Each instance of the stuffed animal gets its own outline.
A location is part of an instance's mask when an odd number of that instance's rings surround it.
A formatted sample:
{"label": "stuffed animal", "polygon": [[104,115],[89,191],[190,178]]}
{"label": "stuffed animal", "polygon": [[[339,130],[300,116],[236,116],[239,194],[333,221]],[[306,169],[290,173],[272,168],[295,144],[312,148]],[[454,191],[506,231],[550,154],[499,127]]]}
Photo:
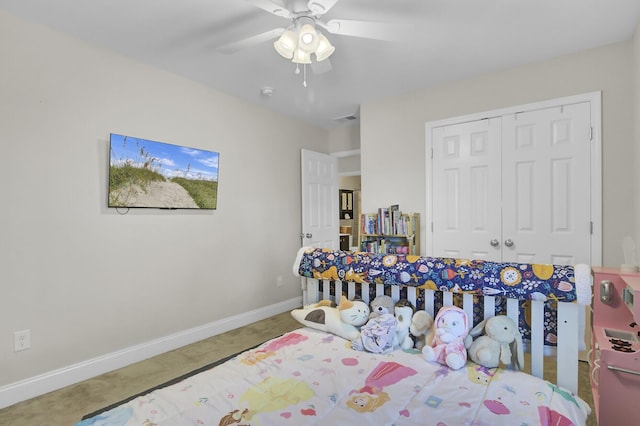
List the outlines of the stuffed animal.
{"label": "stuffed animal", "polygon": [[390,314],[394,315],[394,311],[395,303],[393,299],[389,296],[385,295],[381,295],[375,297],[371,303],[371,312],[368,318],[374,318],[383,314]]}
{"label": "stuffed animal", "polygon": [[394,350],[394,343],[396,336],[396,330],[398,322],[392,313],[384,313],[370,318],[366,324],[361,327],[359,336],[351,341],[351,348],[355,350],[386,354]]}
{"label": "stuffed animal", "polygon": [[524,364],[524,360],[522,339],[518,328],[515,322],[510,318],[504,315],[497,315],[489,318],[481,322],[472,329],[469,334],[472,337],[478,337],[470,343],[467,341],[468,352],[469,358],[476,363],[488,368],[498,367],[501,361],[506,366],[515,370],[521,370]]}
{"label": "stuffed animal", "polygon": [[396,331],[393,343],[394,348],[400,348],[404,350],[410,349],[415,345],[410,335],[409,331],[411,324],[411,322],[415,309],[412,304],[408,299],[400,299],[395,305],[394,309],[395,317],[397,321]]}
{"label": "stuffed animal", "polygon": [[412,317],[411,324],[409,329],[410,335],[414,337],[415,342],[414,347],[421,351],[423,347],[432,343],[435,331],[434,326],[433,328],[434,320],[430,314],[423,310],[417,310]]}
{"label": "stuffed animal", "polygon": [[455,306],[447,306],[440,309],[435,318],[435,334],[431,345],[424,346],[422,350],[423,356],[426,361],[435,361],[448,366],[453,369],[460,369],[466,364],[467,356],[467,352],[465,346],[465,337],[469,334],[468,325],[468,318],[466,313],[462,309]]}
{"label": "stuffed animal", "polygon": [[349,340],[356,339],[359,335],[359,327],[363,325],[367,322],[370,312],[369,307],[365,302],[358,300],[354,301],[350,301],[343,295],[337,307],[332,307],[330,301],[322,301],[316,304],[306,306],[300,309],[295,309],[291,311],[291,315],[302,324],[309,327],[334,334]]}
{"label": "stuffed animal", "polygon": [[[378,309],[379,315],[371,315],[367,323],[361,329],[360,337],[352,340],[351,349],[376,353],[388,353],[395,349],[399,348],[405,350],[411,349],[414,345],[414,342],[410,335],[409,330],[414,311],[412,303],[407,299],[400,299],[394,306],[390,312],[387,312],[387,308]],[[376,300],[381,301],[385,301],[388,296],[379,296],[372,302],[372,306],[384,306],[380,303],[376,304]]]}

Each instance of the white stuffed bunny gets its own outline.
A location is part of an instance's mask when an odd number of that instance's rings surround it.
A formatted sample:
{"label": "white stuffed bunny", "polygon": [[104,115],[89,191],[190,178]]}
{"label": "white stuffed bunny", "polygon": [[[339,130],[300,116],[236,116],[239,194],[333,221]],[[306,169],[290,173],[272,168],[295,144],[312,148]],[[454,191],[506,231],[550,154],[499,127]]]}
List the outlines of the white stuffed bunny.
{"label": "white stuffed bunny", "polygon": [[453,369],[460,369],[466,364],[467,356],[464,341],[469,332],[468,327],[468,318],[465,312],[461,308],[454,306],[448,306],[440,309],[435,318],[435,335],[431,344],[423,347],[422,350],[423,356],[426,361],[435,361],[447,365]]}
{"label": "white stuffed bunny", "polygon": [[476,363],[488,368],[498,367],[501,361],[506,366],[516,370],[522,369],[524,362],[524,358],[522,346],[522,339],[517,326],[512,319],[504,315],[498,315],[487,319],[481,322],[472,329],[469,335],[473,337],[481,336],[471,342],[466,341],[469,358]]}

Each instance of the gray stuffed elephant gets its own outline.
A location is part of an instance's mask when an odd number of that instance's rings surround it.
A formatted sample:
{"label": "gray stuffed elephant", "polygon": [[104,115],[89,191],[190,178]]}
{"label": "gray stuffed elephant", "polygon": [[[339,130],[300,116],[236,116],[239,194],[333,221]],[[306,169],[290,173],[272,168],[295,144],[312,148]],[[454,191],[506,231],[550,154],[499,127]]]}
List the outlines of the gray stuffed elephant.
{"label": "gray stuffed elephant", "polygon": [[469,358],[476,363],[489,368],[498,367],[501,362],[506,366],[515,370],[519,370],[523,368],[524,364],[524,359],[522,339],[518,327],[512,319],[504,315],[498,315],[484,320],[477,325],[470,331],[469,336],[473,338],[478,337],[474,340],[468,339],[465,341]]}

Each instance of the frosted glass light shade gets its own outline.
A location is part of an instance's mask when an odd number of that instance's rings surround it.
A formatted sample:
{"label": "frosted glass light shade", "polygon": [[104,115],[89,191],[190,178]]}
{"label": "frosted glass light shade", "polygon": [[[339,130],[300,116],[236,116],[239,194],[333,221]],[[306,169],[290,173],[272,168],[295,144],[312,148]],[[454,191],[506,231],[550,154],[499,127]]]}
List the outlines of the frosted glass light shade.
{"label": "frosted glass light shade", "polygon": [[292,31],[289,30],[284,33],[281,36],[274,44],[275,50],[282,56],[288,59],[292,59],[296,48],[297,40],[297,35]]}
{"label": "frosted glass light shade", "polygon": [[321,32],[318,32],[318,37],[319,41],[318,46],[315,52],[316,58],[318,62],[322,61],[328,58],[335,50],[335,48]]}
{"label": "frosted glass light shade", "polygon": [[299,64],[311,64],[311,54],[304,51],[300,49],[296,49],[293,56],[292,62]]}
{"label": "frosted glass light shade", "polygon": [[307,53],[311,53],[315,52],[317,48],[319,43],[319,39],[318,34],[313,26],[309,24],[305,24],[300,28],[298,42],[298,49],[302,50]]}

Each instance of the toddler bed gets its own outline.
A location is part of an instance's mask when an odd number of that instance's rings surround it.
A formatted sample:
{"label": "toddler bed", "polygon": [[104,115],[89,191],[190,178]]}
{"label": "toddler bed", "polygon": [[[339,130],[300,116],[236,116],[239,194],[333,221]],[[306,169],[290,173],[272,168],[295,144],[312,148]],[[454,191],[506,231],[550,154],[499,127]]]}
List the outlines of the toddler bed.
{"label": "toddler bed", "polygon": [[[352,350],[350,342],[336,335],[305,326],[240,354],[220,365],[165,388],[159,389],[77,424],[142,425],[309,425],[313,424],[354,425],[580,425],[585,424],[590,409],[577,395],[577,355],[579,344],[579,305],[589,303],[591,276],[587,265],[572,267],[544,265],[506,264],[400,255],[392,256],[306,248],[299,251],[293,272],[301,277],[305,305],[324,299],[337,300],[343,295],[368,301],[376,295],[388,293],[395,300],[405,298],[433,315],[441,306],[460,305],[474,321],[503,312],[519,323],[524,315],[524,327],[530,330],[531,374],[498,368],[484,368],[470,361],[459,370],[424,360],[420,351],[411,349],[379,354]],[[544,346],[556,345],[558,368],[557,385],[542,380]],[[550,320],[549,300],[558,306],[556,320]]]}

